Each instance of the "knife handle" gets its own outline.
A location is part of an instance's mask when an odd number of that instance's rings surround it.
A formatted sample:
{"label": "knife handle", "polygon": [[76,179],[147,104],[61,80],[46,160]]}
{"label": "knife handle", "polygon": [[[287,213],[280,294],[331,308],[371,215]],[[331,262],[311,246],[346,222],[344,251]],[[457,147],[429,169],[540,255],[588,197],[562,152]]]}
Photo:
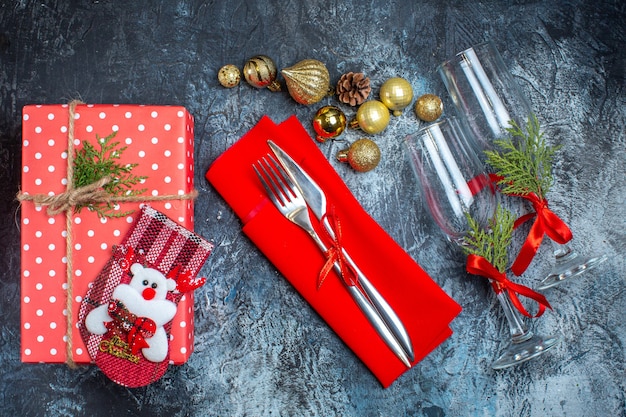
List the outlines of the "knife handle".
{"label": "knife handle", "polygon": [[[401,344],[404,351],[410,360],[410,362],[414,362],[414,353],[410,337],[403,324],[395,312],[392,308],[377,290],[370,282],[362,271],[358,267],[344,247],[342,253],[348,262],[357,274],[357,277],[366,296],[376,309],[395,337],[396,340]],[[327,218],[324,217],[323,224],[329,234],[334,238],[335,234]]]}
{"label": "knife handle", "polygon": [[367,296],[385,322],[389,323],[389,328],[401,344],[411,363],[414,361],[414,354],[410,338],[404,326],[392,308],[362,272],[351,258],[346,250],[342,248],[344,256],[350,264],[357,274],[358,280]]}
{"label": "knife handle", "polygon": [[409,368],[411,368],[411,362],[401,345],[398,344],[394,336],[386,324],[377,313],[376,309],[372,306],[364,295],[356,286],[347,286],[349,293],[366,316],[376,331],[399,359]]}
{"label": "knife handle", "polygon": [[[358,306],[365,315],[379,335],[396,356],[410,369],[414,357],[410,342],[408,344],[409,350],[405,347],[405,343],[402,339],[398,339],[397,334],[400,329],[406,334],[403,326],[391,308],[364,276],[348,255],[342,248],[345,257],[353,266],[360,280],[366,284],[374,294],[374,298],[362,293],[361,288],[355,285],[349,285],[344,283],[350,294]],[[327,247],[314,230],[308,230],[309,234],[323,252],[327,252]],[[341,267],[337,260],[333,265],[338,275],[342,274]],[[388,322],[390,316],[392,325]],[[384,313],[379,313],[382,308]],[[388,310],[385,312],[385,305]],[[377,300],[377,304],[372,300]]]}

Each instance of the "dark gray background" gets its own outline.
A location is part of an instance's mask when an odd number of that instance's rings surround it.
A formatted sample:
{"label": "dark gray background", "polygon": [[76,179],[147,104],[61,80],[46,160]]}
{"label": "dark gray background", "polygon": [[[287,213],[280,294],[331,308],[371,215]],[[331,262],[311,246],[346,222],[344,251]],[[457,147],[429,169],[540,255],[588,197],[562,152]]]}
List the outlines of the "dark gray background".
{"label": "dark gray background", "polygon": [[[0,12],[0,227],[4,247],[0,259],[0,414],[20,416],[147,415],[170,416],[621,416],[625,415],[626,296],[624,290],[626,120],[624,86],[626,4],[621,1],[306,1],[74,1],[2,1]],[[462,255],[448,246],[423,209],[412,174],[402,155],[401,138],[418,127],[412,111],[392,120],[387,130],[374,137],[384,156],[378,169],[361,175],[344,165],[332,162],[363,205],[465,310],[453,324],[455,335],[386,390],[240,232],[240,222],[202,176],[211,162],[266,114],[278,122],[295,113],[309,130],[314,112],[333,98],[309,107],[296,104],[287,94],[254,89],[244,83],[229,91],[217,84],[217,69],[230,62],[242,67],[247,58],[260,53],[271,56],[281,69],[309,57],[326,63],[334,83],[346,71],[361,71],[371,78],[374,96],[385,79],[399,75],[410,81],[417,96],[430,91],[448,99],[435,70],[438,63],[461,49],[492,38],[541,119],[551,143],[563,145],[555,165],[556,184],[548,197],[552,208],[573,228],[575,249],[583,253],[604,252],[611,259],[585,277],[547,293],[555,309],[532,323],[537,332],[561,334],[564,342],[546,356],[513,369],[495,372],[489,366],[507,336],[502,313],[488,285],[482,279],[466,275]],[[75,97],[89,103],[177,104],[186,106],[196,119],[196,185],[200,192],[195,211],[196,231],[217,244],[203,271],[209,281],[196,295],[196,351],[185,366],[172,367],[161,381],[142,389],[125,389],[107,380],[94,366],[71,370],[62,365],[19,363],[19,208],[13,197],[19,188],[21,107],[31,103],[63,103]],[[549,242],[520,281],[532,286],[551,265]],[[340,143],[318,145],[331,160]],[[348,131],[343,138],[356,141],[360,134]]]}

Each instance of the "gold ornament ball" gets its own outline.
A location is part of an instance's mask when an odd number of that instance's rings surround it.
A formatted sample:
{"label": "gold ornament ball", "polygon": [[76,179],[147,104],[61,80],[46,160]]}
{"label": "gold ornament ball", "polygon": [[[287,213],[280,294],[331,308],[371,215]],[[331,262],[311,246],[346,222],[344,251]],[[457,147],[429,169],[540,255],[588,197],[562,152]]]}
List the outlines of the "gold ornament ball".
{"label": "gold ornament ball", "polygon": [[339,162],[348,162],[353,169],[359,172],[367,172],[372,170],[379,164],[381,156],[380,150],[377,144],[373,141],[366,138],[362,138],[353,143],[349,148],[338,152],[336,157]]}
{"label": "gold ornament ball", "polygon": [[410,105],[413,99],[413,89],[408,81],[399,77],[395,77],[387,80],[380,88],[380,99],[384,105],[388,107],[393,112],[394,116],[400,116],[405,108]]}
{"label": "gold ornament ball", "polygon": [[316,139],[320,142],[324,143],[327,139],[331,139],[337,137],[342,134],[345,129],[347,124],[347,120],[345,115],[338,107],[329,105],[321,108],[317,111],[313,119],[313,127],[317,135]]}
{"label": "gold ornament ball", "polygon": [[433,94],[424,94],[416,100],[415,108],[415,112],[418,117],[422,120],[428,122],[434,121],[440,117],[443,111],[443,104],[441,99],[437,96]]}
{"label": "gold ornament ball", "polygon": [[218,80],[220,84],[224,87],[228,88],[232,88],[238,85],[241,79],[241,74],[238,68],[235,65],[229,64],[222,67],[218,72]]}
{"label": "gold ornament ball", "polygon": [[280,84],[276,81],[277,75],[277,68],[275,63],[270,57],[263,55],[257,55],[247,60],[243,69],[243,74],[246,81],[252,86],[256,88],[262,88],[266,87],[272,91],[280,91]]}
{"label": "gold ornament ball", "polygon": [[390,119],[389,109],[381,102],[376,100],[371,100],[362,104],[357,111],[356,118],[349,125],[354,128],[358,127],[365,132],[371,134],[376,134],[381,132],[388,126]]}

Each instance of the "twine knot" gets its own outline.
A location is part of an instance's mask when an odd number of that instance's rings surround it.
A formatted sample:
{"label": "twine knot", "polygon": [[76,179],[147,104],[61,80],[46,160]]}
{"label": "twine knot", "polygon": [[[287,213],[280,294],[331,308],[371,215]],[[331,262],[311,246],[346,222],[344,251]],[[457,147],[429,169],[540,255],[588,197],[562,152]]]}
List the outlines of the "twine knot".
{"label": "twine knot", "polygon": [[78,188],[69,188],[64,192],[60,194],[50,196],[41,194],[32,195],[22,194],[18,194],[18,200],[23,201],[31,201],[40,206],[48,206],[47,214],[53,216],[71,210],[77,206],[87,206],[91,204],[104,203],[108,203],[112,201],[112,196],[103,187],[114,179],[106,176],[95,182]]}

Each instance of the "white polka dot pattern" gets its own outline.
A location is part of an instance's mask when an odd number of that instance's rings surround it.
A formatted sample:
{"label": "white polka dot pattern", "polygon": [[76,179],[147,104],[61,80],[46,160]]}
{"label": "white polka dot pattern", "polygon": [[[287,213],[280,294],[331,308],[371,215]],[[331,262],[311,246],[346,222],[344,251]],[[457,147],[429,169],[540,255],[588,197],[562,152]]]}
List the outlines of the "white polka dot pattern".
{"label": "white polka dot pattern", "polygon": [[[128,147],[122,156],[122,161],[139,164],[133,171],[134,175],[149,177],[139,186],[146,189],[145,195],[177,195],[193,191],[193,117],[181,106],[109,105],[78,105],[75,114],[75,145],[78,149],[83,140],[96,144],[96,134],[103,137],[117,131],[116,140]],[[49,217],[45,210],[25,201],[22,205],[21,234],[22,248],[21,306],[22,312],[21,344],[22,362],[65,362],[66,307],[66,245],[65,214]],[[22,192],[30,194],[43,194],[52,195],[64,192],[67,182],[67,136],[69,111],[67,105],[30,105],[23,108]],[[99,219],[95,213],[83,210],[73,218],[73,317],[76,322],[80,303],[90,284],[110,257],[112,247],[121,241],[133,220],[135,215],[116,219]],[[171,361],[184,364],[193,350],[193,295],[181,301],[172,326]],[[151,206],[177,221],[185,228],[193,231],[193,202],[189,200],[174,200],[165,202],[149,202]],[[91,361],[79,334],[76,330],[72,339],[75,363],[86,363]],[[115,208],[120,212],[136,209],[141,205],[124,203]]]}

